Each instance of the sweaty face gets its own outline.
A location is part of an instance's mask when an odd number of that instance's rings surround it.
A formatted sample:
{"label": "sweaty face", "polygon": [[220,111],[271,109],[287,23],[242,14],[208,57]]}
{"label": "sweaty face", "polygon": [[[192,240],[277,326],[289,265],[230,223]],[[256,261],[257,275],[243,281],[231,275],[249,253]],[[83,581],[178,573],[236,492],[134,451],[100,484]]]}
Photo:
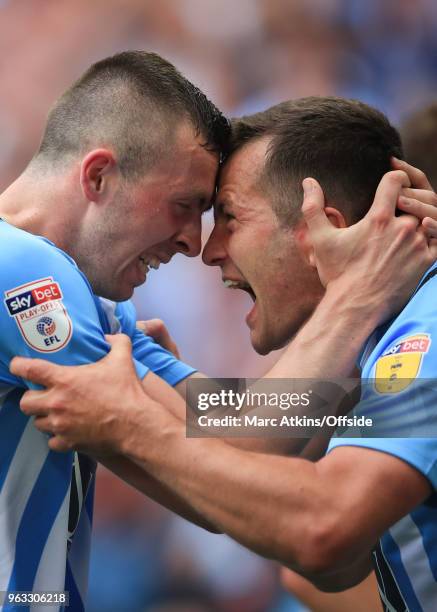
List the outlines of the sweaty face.
{"label": "sweaty face", "polygon": [[203,259],[206,264],[220,266],[225,285],[231,289],[242,289],[250,295],[253,305],[245,318],[250,331],[252,345],[258,353],[265,354],[286,344],[311,314],[323,293],[317,274],[305,261],[296,239],[297,229],[282,227],[273,210],[267,194],[258,183],[264,166],[268,140],[263,139],[248,144],[233,154],[226,163],[220,175],[219,188],[215,205],[215,226],[203,252]]}
{"label": "sweaty face", "polygon": [[191,124],[182,124],[175,136],[170,152],[141,179],[134,182],[125,181],[118,184],[110,201],[99,210],[90,211],[86,226],[76,247],[75,259],[88,278],[96,294],[118,301],[128,299],[132,295],[134,288],[144,283],[149,272],[168,262],[177,252],[192,257],[201,253],[201,214],[210,206],[214,190],[218,164],[218,156],[202,147],[202,138],[196,136]]}

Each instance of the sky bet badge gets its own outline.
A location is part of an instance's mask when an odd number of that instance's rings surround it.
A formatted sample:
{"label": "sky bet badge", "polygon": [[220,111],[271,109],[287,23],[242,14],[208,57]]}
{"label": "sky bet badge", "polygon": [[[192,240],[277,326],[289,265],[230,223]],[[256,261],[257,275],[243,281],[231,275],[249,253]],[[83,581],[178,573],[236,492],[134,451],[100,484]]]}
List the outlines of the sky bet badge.
{"label": "sky bet badge", "polygon": [[383,353],[376,363],[375,376],[375,388],[380,393],[397,393],[405,390],[419,374],[423,358],[428,351],[431,344],[431,338],[429,334],[419,333],[398,341]]}
{"label": "sky bet badge", "polygon": [[70,340],[72,333],[72,323],[62,302],[62,293],[59,285],[51,276],[12,289],[5,292],[5,303],[9,316],[13,317],[26,343],[33,349],[40,352],[54,352],[63,348]]}

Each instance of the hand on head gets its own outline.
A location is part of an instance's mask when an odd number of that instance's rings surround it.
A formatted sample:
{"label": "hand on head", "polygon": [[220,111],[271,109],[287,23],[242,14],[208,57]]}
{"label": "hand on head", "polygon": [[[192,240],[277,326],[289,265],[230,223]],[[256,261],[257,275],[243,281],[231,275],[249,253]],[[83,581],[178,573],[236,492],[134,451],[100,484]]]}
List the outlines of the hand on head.
{"label": "hand on head", "polygon": [[399,200],[404,203],[404,208],[419,209],[428,213],[435,197],[424,174],[402,161],[402,168],[387,173],[382,179],[376,192],[373,204],[365,217],[353,225],[346,228],[338,228],[331,224],[325,212],[324,194],[319,184],[312,178],[305,179],[303,183],[304,190],[303,215],[307,225],[313,249],[313,262],[317,267],[322,283],[328,287],[336,283],[346,283],[350,287],[351,297],[362,300],[372,300],[381,311],[381,321],[397,312],[406,302],[425,271],[437,259],[437,243],[416,216],[407,214],[396,217],[395,212]]}
{"label": "hand on head", "polygon": [[411,188],[404,188],[401,193],[398,199],[398,208],[409,214],[413,215],[421,220],[422,225],[426,234],[430,239],[437,238],[437,195],[434,191],[426,175],[420,170],[397,158],[392,158],[392,168],[404,171],[408,175],[411,182]]}

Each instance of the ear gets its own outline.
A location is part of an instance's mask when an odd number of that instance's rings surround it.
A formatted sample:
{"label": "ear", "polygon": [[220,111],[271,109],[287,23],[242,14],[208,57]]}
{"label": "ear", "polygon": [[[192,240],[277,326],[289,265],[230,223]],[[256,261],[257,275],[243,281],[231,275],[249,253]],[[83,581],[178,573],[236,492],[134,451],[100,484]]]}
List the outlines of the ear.
{"label": "ear", "polygon": [[331,206],[326,206],[324,210],[326,215],[333,226],[339,228],[343,228],[347,227],[347,223],[342,213],[337,209]]}
{"label": "ear", "polygon": [[107,190],[109,184],[114,175],[113,171],[116,165],[116,161],[114,155],[110,150],[101,148],[91,151],[84,157],[81,163],[80,174],[80,182],[83,193],[86,199],[90,202],[99,202]]}
{"label": "ear", "polygon": [[[294,235],[297,246],[304,259],[310,266],[315,268],[317,267],[312,242],[309,233],[308,227],[302,219],[294,229]],[[344,228],[348,226],[342,213],[337,209],[330,206],[325,206],[324,211],[328,219],[333,226],[339,228]]]}

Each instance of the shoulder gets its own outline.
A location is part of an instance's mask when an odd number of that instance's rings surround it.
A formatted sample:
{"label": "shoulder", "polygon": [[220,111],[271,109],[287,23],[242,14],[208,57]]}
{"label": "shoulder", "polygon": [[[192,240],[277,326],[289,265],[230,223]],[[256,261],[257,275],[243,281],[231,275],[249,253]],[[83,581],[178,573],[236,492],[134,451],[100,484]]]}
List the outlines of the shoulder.
{"label": "shoulder", "polygon": [[424,319],[433,323],[437,322],[437,313],[435,307],[435,300],[437,289],[437,262],[428,269],[415,291],[406,305],[393,322],[393,325],[397,327],[401,326],[407,321],[419,321]]}
{"label": "shoulder", "polygon": [[[371,368],[377,364],[378,368],[377,377],[388,378],[394,375],[393,368],[402,369],[405,375],[406,365],[420,364],[425,356],[430,356],[437,352],[437,312],[435,308],[435,297],[437,293],[437,266],[433,266],[425,276],[426,282],[418,288],[402,311],[391,323],[386,326],[375,347],[369,356],[364,368],[368,376]],[[414,368],[414,377],[419,373],[418,369]],[[413,374],[409,370],[408,375]]]}
{"label": "shoulder", "polygon": [[3,291],[10,289],[12,285],[16,286],[23,283],[40,278],[58,276],[64,278],[71,276],[76,280],[81,277],[87,285],[88,282],[78,268],[73,259],[51,242],[43,237],[34,235],[1,220],[0,225],[0,284]]}
{"label": "shoulder", "polygon": [[44,253],[49,254],[57,252],[59,256],[62,255],[72,262],[73,260],[55,246],[52,242],[41,236],[35,235],[12,225],[4,221],[0,221],[0,253],[2,257],[14,257],[12,256],[28,253]]}

